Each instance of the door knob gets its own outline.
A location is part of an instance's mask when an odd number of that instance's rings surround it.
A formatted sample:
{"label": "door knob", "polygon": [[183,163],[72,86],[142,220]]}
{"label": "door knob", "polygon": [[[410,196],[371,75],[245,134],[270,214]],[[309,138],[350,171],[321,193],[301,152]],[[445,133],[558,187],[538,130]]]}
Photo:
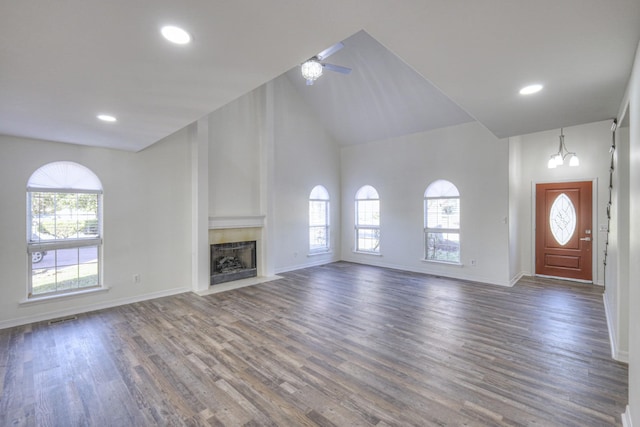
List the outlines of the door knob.
{"label": "door knob", "polygon": [[584,237],[579,239],[582,241],[591,241],[591,238],[589,237]]}

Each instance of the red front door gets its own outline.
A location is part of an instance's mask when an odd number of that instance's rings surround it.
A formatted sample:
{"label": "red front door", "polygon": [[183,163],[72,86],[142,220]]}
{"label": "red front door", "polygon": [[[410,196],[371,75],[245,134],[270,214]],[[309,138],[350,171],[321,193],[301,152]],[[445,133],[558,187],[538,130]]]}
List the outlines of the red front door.
{"label": "red front door", "polygon": [[545,184],[536,184],[536,274],[541,275],[592,281],[592,181],[576,182]]}

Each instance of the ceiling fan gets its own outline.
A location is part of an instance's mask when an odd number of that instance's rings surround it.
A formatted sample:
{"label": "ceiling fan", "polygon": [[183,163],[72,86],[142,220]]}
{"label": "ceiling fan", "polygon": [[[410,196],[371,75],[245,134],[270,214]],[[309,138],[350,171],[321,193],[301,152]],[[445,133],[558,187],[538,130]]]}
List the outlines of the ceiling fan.
{"label": "ceiling fan", "polygon": [[314,81],[318,79],[322,74],[324,69],[344,74],[349,74],[352,70],[349,68],[337,65],[321,62],[331,55],[342,49],[345,45],[341,42],[339,42],[324,50],[301,64],[301,72],[303,77],[306,81],[306,85],[313,85]]}

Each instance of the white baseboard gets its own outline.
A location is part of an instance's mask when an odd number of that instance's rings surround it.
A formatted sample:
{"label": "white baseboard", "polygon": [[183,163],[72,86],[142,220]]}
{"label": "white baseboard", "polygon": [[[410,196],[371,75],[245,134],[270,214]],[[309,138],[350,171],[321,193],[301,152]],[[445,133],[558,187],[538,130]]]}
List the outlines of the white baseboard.
{"label": "white baseboard", "polygon": [[190,291],[190,288],[174,288],[171,289],[140,295],[101,302],[60,310],[53,311],[1,321],[0,322],[0,329],[2,329],[43,321],[99,310],[157,298],[174,295]]}
{"label": "white baseboard", "polygon": [[315,256],[309,256],[306,258],[312,261],[297,265],[291,266],[279,267],[275,269],[275,274],[285,273],[286,272],[293,271],[306,268],[314,267],[340,261],[340,259],[335,257],[328,258],[314,255]]}
{"label": "white baseboard", "polygon": [[385,262],[383,256],[373,256],[365,262],[363,258],[349,257],[343,258],[343,261],[386,268],[423,274],[450,278],[454,279],[500,286],[508,287],[512,286],[509,281],[497,281],[487,277],[482,276],[465,274],[464,271],[469,269],[464,266],[454,265],[449,271],[435,271],[425,268],[418,268],[405,265],[401,265]]}
{"label": "white baseboard", "polygon": [[622,414],[622,423],[623,427],[633,427],[633,425],[630,411],[630,407],[627,405],[625,413]]}
{"label": "white baseboard", "polygon": [[603,301],[605,312],[608,331],[611,349],[611,354],[613,359],[625,363],[629,364],[629,358],[628,351],[620,350],[616,332],[615,327],[611,313],[611,310],[609,306],[606,291],[603,295]]}
{"label": "white baseboard", "polygon": [[530,275],[525,272],[520,272],[520,273],[515,276],[515,277],[511,279],[510,283],[510,287],[513,287],[520,279],[526,275]]}

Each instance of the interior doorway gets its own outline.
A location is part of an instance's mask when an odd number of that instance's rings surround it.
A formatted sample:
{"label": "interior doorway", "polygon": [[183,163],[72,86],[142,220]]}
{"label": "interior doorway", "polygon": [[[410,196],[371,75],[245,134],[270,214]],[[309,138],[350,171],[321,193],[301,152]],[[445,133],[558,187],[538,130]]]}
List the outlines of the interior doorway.
{"label": "interior doorway", "polygon": [[535,239],[536,275],[564,278],[592,282],[592,247],[593,241],[592,222],[592,182],[588,181],[578,182],[548,183],[536,185],[536,226]]}

